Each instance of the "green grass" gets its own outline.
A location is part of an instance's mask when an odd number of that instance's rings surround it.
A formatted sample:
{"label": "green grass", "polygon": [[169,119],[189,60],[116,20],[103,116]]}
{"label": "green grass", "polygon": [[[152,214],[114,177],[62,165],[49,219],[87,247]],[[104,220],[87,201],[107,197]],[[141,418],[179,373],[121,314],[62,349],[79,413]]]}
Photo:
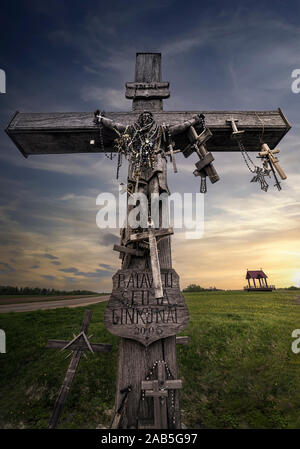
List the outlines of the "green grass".
{"label": "green grass", "polygon": [[[182,335],[190,335],[190,345],[178,346],[179,374],[184,386],[181,392],[181,405],[183,412],[183,422],[190,428],[200,427],[207,428],[300,428],[300,354],[292,354],[291,347],[293,330],[300,327],[300,305],[295,302],[299,293],[281,290],[270,293],[224,292],[185,293],[191,317],[190,323]],[[51,310],[23,313],[0,314],[0,327],[7,332],[7,354],[0,354],[0,428],[46,428],[52,409],[69,362],[60,351],[44,348],[48,338],[67,339],[80,330],[84,308]],[[100,423],[106,426],[110,421],[108,410],[113,409],[117,360],[118,339],[107,332],[103,323],[103,315],[106,303],[87,306],[94,311],[88,334],[94,334],[92,342],[113,343],[113,352],[101,355],[88,355],[88,360],[82,359],[60,421],[60,428],[94,428]]]}

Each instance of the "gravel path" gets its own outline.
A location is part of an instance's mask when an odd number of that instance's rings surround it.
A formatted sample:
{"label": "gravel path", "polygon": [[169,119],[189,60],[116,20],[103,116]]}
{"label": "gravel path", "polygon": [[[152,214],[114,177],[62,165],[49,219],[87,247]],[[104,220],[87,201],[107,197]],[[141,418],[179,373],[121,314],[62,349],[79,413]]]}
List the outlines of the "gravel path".
{"label": "gravel path", "polygon": [[98,296],[100,297],[86,298],[80,298],[63,300],[51,301],[47,301],[28,303],[16,304],[4,305],[0,305],[0,313],[17,312],[26,312],[30,311],[51,309],[62,308],[66,307],[71,308],[83,306],[108,301],[109,296]]}

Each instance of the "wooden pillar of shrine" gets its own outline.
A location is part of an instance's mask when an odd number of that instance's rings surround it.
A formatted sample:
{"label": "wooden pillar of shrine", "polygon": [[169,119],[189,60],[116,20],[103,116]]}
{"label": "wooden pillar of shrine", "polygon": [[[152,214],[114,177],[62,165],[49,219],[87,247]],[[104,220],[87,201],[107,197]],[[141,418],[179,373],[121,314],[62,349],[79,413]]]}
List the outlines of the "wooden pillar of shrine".
{"label": "wooden pillar of shrine", "polygon": [[267,279],[265,278],[264,278],[265,284],[268,289]]}

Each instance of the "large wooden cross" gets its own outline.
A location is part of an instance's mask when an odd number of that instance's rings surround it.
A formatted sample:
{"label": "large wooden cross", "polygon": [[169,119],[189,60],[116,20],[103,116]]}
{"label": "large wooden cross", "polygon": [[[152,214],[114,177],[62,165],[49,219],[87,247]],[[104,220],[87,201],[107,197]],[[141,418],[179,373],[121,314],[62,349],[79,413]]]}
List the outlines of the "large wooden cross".
{"label": "large wooden cross", "polygon": [[[153,415],[153,405],[146,401],[141,406],[141,384],[144,380],[149,367],[158,361],[163,361],[167,363],[175,379],[178,378],[176,355],[176,335],[188,323],[188,315],[185,303],[179,287],[178,277],[172,268],[170,235],[163,239],[158,244],[160,270],[162,274],[164,295],[167,295],[168,305],[159,307],[153,303],[153,280],[145,262],[150,255],[131,241],[130,236],[114,248],[124,254],[122,268],[113,278],[114,289],[107,308],[105,322],[109,331],[121,336],[115,406],[117,411],[122,401],[122,392],[131,384],[132,390],[128,398],[121,425],[124,428],[137,428],[139,420]],[[201,160],[196,164],[195,176],[208,176],[212,183],[219,179],[213,167],[211,152],[239,152],[236,140],[232,139],[232,121],[239,124],[239,128],[243,133],[243,142],[248,151],[257,152],[261,145],[260,137],[262,136],[272,151],[291,127],[280,109],[272,111],[163,111],[163,100],[169,97],[169,83],[161,81],[161,55],[157,53],[138,53],[136,59],[135,82],[126,83],[126,97],[132,100],[132,112],[109,112],[105,115],[108,125],[110,120],[124,125],[134,125],[143,110],[151,111],[157,125],[167,124],[176,129],[169,154],[177,171],[174,154],[179,148],[185,157],[189,157],[195,151]],[[93,112],[53,113],[21,113],[17,112],[11,121],[6,131],[24,156],[43,154],[80,153],[102,153],[104,148],[107,152],[116,152],[114,144],[116,133],[112,126],[103,126],[101,139],[99,135],[99,127],[95,124]],[[181,428],[179,396],[176,392],[174,405],[176,418],[174,423],[171,403],[167,400],[167,415],[163,425],[169,428]],[[193,122],[194,115],[204,114],[207,129],[204,135],[198,122]],[[151,192],[159,192],[159,185],[151,179],[148,186]],[[166,181],[166,168],[162,172],[162,176]],[[192,126],[186,127],[187,120]],[[150,324],[156,320],[159,324]]]}
{"label": "large wooden cross", "polygon": [[46,347],[60,349],[61,351],[66,350],[70,350],[73,355],[67,370],[65,378],[61,387],[56,401],[53,410],[48,426],[51,429],[56,427],[66,401],[74,377],[82,355],[86,351],[93,353],[111,352],[112,345],[108,344],[90,343],[88,338],[87,333],[91,318],[92,312],[91,310],[86,310],[82,325],[81,332],[70,341],[60,340],[49,340]]}

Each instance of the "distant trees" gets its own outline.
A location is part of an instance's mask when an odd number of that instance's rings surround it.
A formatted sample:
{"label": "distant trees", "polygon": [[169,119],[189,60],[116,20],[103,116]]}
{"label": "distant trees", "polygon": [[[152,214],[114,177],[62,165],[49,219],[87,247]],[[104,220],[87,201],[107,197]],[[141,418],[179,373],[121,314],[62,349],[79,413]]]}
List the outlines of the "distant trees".
{"label": "distant trees", "polygon": [[290,290],[300,290],[300,287],[292,286],[291,286],[286,289]]}
{"label": "distant trees", "polygon": [[183,288],[183,292],[193,292],[210,291],[221,291],[221,289],[218,289],[215,287],[204,288],[198,285],[194,284],[191,284],[184,289]]}
{"label": "distant trees", "polygon": [[33,288],[27,287],[2,286],[0,287],[0,295],[38,295],[43,296],[66,295],[82,295],[95,294],[96,292],[85,290],[75,290],[71,291],[57,290],[53,288],[41,288],[37,287]]}

